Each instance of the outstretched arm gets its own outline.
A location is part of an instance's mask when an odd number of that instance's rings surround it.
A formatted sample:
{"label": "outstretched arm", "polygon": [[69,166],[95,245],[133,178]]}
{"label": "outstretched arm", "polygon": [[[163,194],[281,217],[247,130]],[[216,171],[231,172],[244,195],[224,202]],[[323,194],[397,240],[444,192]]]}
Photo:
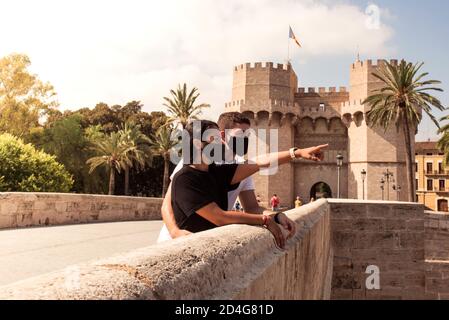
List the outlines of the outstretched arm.
{"label": "outstretched arm", "polygon": [[[237,168],[231,183],[236,184],[238,183],[262,169],[268,168],[274,164],[281,165],[288,163],[292,160],[291,156],[289,151],[282,151],[284,152],[273,153],[257,157],[255,163],[256,164],[240,164]],[[319,162],[323,160],[324,156],[322,149],[328,148],[329,144],[319,146],[305,149],[299,149],[294,152],[297,159],[302,158],[308,160]]]}

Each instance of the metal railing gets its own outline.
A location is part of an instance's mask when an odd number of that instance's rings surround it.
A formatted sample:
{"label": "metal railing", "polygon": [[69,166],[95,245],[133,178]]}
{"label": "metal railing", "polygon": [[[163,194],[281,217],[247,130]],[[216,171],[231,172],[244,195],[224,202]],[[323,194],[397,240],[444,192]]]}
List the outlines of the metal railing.
{"label": "metal railing", "polygon": [[432,170],[434,171],[430,170],[426,170],[425,173],[427,175],[449,175],[449,170]]}

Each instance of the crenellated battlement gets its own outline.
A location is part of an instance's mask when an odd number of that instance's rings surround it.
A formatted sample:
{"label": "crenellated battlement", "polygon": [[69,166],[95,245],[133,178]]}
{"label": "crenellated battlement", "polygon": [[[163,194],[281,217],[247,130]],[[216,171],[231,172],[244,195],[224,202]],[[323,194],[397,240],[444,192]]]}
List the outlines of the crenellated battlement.
{"label": "crenellated battlement", "polygon": [[243,71],[248,71],[265,70],[269,69],[270,70],[279,72],[280,71],[285,72],[283,71],[288,71],[289,73],[292,69],[290,64],[285,64],[269,62],[257,62],[255,63],[247,63],[239,65],[234,67],[234,71],[236,72]]}
{"label": "crenellated battlement", "polygon": [[340,106],[343,108],[347,107],[356,106],[361,106],[363,101],[362,99],[358,99],[356,100],[343,102]]}
{"label": "crenellated battlement", "polygon": [[322,87],[317,87],[319,88],[311,87],[307,88],[301,87],[298,90],[297,94],[299,95],[320,94],[347,94],[348,92],[346,87],[339,87],[337,91],[337,87],[328,87],[330,88]]}
{"label": "crenellated battlement", "polygon": [[225,108],[238,107],[255,107],[253,106],[270,107],[274,106],[277,107],[292,107],[299,108],[299,107],[298,103],[294,103],[290,101],[286,100],[282,100],[270,99],[266,100],[258,99],[250,99],[248,100],[238,100],[225,103]]}
{"label": "crenellated battlement", "polygon": [[[378,59],[375,61],[369,59],[365,61],[357,61],[351,65],[353,69],[367,67],[378,67],[382,65],[384,65],[387,60],[383,59]],[[396,59],[392,59],[388,61],[390,62],[390,64],[396,65],[398,64],[398,60]]]}

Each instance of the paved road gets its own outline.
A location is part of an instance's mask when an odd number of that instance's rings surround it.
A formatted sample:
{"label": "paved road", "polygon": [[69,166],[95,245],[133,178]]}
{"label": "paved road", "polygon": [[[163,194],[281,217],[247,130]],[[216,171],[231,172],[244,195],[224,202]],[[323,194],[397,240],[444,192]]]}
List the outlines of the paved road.
{"label": "paved road", "polygon": [[141,222],[124,222],[91,224],[8,230],[0,231],[0,286],[42,274],[62,269],[68,266],[95,259],[108,257],[119,253],[147,246],[155,243],[162,224],[162,221],[145,221]]}

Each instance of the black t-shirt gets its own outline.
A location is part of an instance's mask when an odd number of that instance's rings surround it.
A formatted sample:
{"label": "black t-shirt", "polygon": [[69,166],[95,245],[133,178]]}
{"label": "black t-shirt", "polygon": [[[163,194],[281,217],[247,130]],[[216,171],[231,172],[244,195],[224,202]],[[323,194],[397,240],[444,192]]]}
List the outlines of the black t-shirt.
{"label": "black t-shirt", "polygon": [[195,212],[214,201],[222,210],[228,211],[228,192],[234,190],[239,185],[230,185],[238,165],[236,164],[229,164],[219,165],[211,164],[208,172],[198,170],[186,165],[173,177],[171,190],[172,206],[176,222],[180,228],[193,232],[199,232],[218,227]]}

